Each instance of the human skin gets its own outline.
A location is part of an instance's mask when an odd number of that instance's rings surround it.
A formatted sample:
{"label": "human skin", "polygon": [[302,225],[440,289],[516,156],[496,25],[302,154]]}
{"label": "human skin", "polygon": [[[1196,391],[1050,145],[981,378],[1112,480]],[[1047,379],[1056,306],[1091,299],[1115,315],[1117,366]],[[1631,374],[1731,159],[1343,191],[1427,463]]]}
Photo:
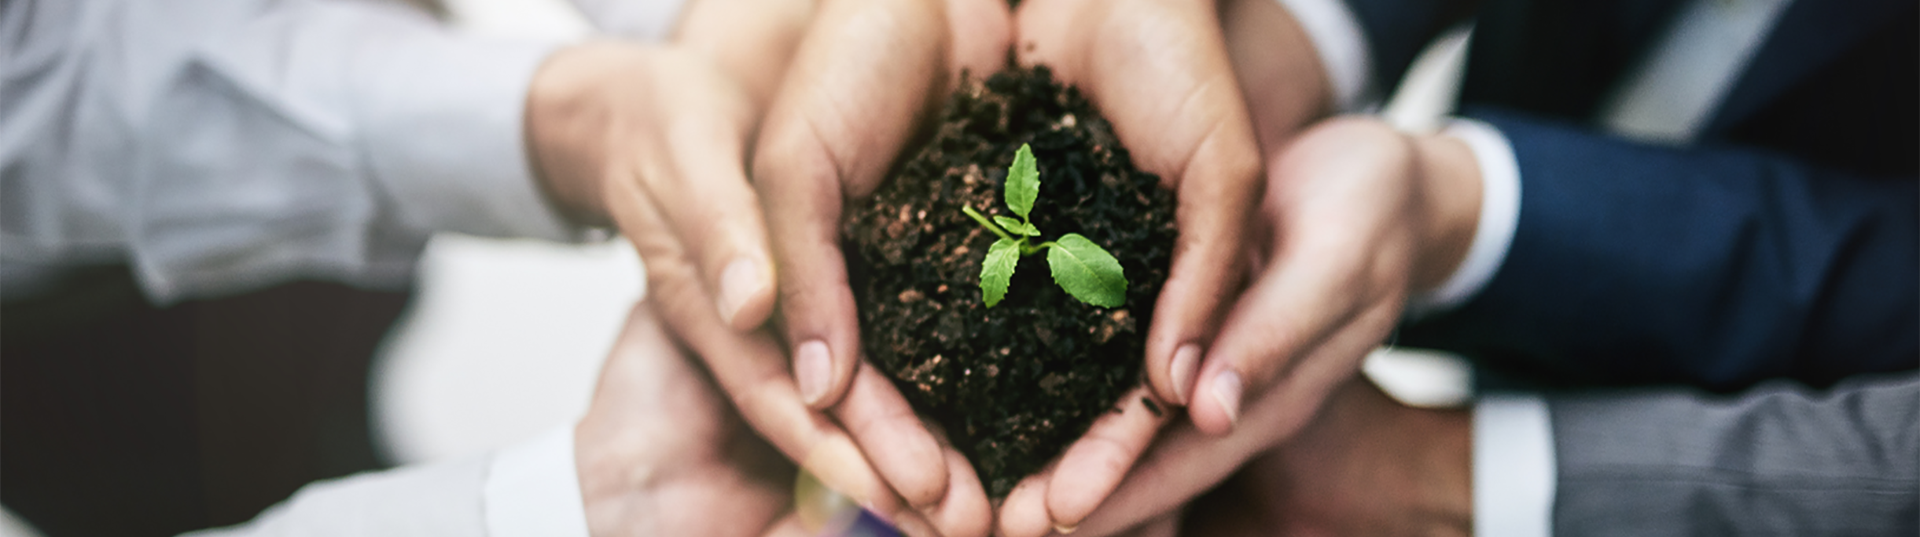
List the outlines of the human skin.
{"label": "human skin", "polygon": [[[896,0],[832,0],[821,4],[769,109],[758,140],[751,174],[768,222],[779,280],[779,328],[791,350],[791,375],[781,378],[780,405],[844,426],[860,449],[839,456],[867,461],[884,476],[887,487],[940,534],[952,537],[986,534],[992,514],[984,492],[967,459],[922,422],[890,382],[861,359],[857,316],[838,239],[840,219],[845,204],[869,196],[965,71],[981,77],[1000,69],[1012,31],[1006,4],[997,0],[900,1]],[[871,503],[869,495],[814,469],[823,482],[862,503]],[[798,460],[809,461],[827,454],[797,442],[781,448]],[[877,509],[883,518],[900,519],[902,512]]]}
{"label": "human skin", "polygon": [[1278,535],[1467,537],[1472,534],[1471,412],[1465,409],[1422,409],[1398,404],[1365,379],[1356,379],[1337,388],[1320,414],[1287,442],[1254,458],[1231,479],[1185,511],[1184,533],[1224,537],[1248,537]]}
{"label": "human skin", "polygon": [[1056,527],[1069,530],[1087,516],[1119,482],[1168,417],[1133,403],[1145,397],[1176,406],[1188,404],[1194,376],[1244,275],[1247,222],[1261,193],[1259,148],[1252,121],[1236,78],[1216,6],[1211,0],[1028,0],[1016,15],[1020,59],[1024,63],[1046,63],[1062,81],[1079,86],[1103,111],[1141,169],[1159,175],[1177,197],[1176,217],[1180,232],[1168,280],[1160,296],[1146,343],[1147,388],[1123,398],[1122,411],[1102,417],[1049,468],[1017,485],[1000,508],[998,529],[1009,535],[1035,535]]}
{"label": "human skin", "polygon": [[766,530],[789,505],[795,466],[754,434],[694,359],[686,355],[664,327],[653,303],[635,306],[602,369],[588,412],[574,428],[575,460],[589,532],[596,537],[668,535],[755,536]]}
{"label": "human skin", "polygon": [[[1269,162],[1267,191],[1260,210],[1255,277],[1223,326],[1220,345],[1244,345],[1248,356],[1286,367],[1273,370],[1268,388],[1250,393],[1237,425],[1225,435],[1212,433],[1193,420],[1176,421],[1146,448],[1125,478],[1079,526],[1076,535],[1110,535],[1170,515],[1265,452],[1288,441],[1314,420],[1328,398],[1355,378],[1360,360],[1384,339],[1398,319],[1407,291],[1434,287],[1459,261],[1477,223],[1479,176],[1471,151],[1460,141],[1444,136],[1410,136],[1371,118],[1345,117],[1318,123],[1293,139]],[[1276,340],[1276,322],[1313,326],[1319,336],[1301,340]],[[1046,534],[1046,528],[1026,533],[1006,532],[1010,536]],[[1002,526],[1006,526],[1009,505],[1002,505]]]}
{"label": "human skin", "polygon": [[1472,534],[1471,419],[1470,410],[1413,408],[1394,401],[1364,379],[1355,379],[1335,390],[1323,411],[1289,440],[1252,458],[1238,473],[1188,506],[1118,534],[1125,537],[1171,537],[1175,535],[1203,535],[1214,537],[1317,536],[1433,536],[1464,537]]}
{"label": "human skin", "polygon": [[[1308,144],[1299,139],[1302,126],[1330,110],[1331,94],[1318,59],[1303,31],[1277,3],[1263,0],[1097,2],[1070,9],[1078,0],[1057,0],[1061,14],[1027,12],[1055,6],[1036,0],[1019,14],[1021,36],[1046,36],[1061,42],[1050,52],[1043,37],[1031,54],[1050,63],[1114,72],[1112,85],[1145,97],[1100,99],[1100,79],[1078,80],[1111,116],[1176,101],[1152,94],[1182,77],[1140,74],[1156,62],[1131,58],[1218,42],[1242,95],[1263,166],[1265,192],[1238,248],[1249,253],[1249,275],[1224,298],[1203,352],[1182,353],[1157,332],[1151,336],[1145,369],[1152,396],[1185,406],[1191,427],[1229,443],[1248,424],[1248,407],[1267,392],[1281,390],[1294,403],[1273,422],[1253,425],[1277,442],[1310,416],[1336,384],[1353,376],[1364,353],[1385,338],[1409,294],[1435,286],[1451,272],[1470,242],[1478,211],[1478,173],[1465,146],[1450,139],[1416,139],[1400,136],[1381,125],[1338,121]],[[1099,421],[1046,472],[1022,483],[1001,506],[999,528],[1014,537],[1073,529],[1104,503],[1133,466],[1169,419],[1125,407]],[[1159,137],[1176,137],[1178,129],[1162,128],[1170,119],[1147,123],[1150,142],[1130,140],[1120,118],[1114,125],[1129,146],[1180,147]],[[1192,13],[1196,3],[1217,11],[1187,16],[1218,27],[1218,35],[1167,30],[1183,19],[1167,11]],[[1157,511],[1164,512],[1205,487],[1172,487]],[[1226,459],[1205,474],[1218,481],[1249,455]],[[1206,72],[1211,62],[1189,57],[1172,68]],[[1217,204],[1195,201],[1182,189],[1182,203],[1206,208]],[[1118,51],[1113,60],[1100,60],[1103,51]]]}
{"label": "human skin", "polygon": [[[578,224],[617,226],[646,263],[649,293],[662,323],[699,358],[744,422],[790,460],[798,461],[831,485],[918,536],[934,534],[932,522],[915,512],[874,469],[849,430],[873,434],[872,403],[846,404],[838,417],[808,407],[789,375],[787,353],[776,336],[758,329],[772,313],[777,273],[759,197],[747,175],[757,136],[812,25],[834,17],[850,3],[797,0],[701,0],[689,6],[671,44],[655,45],[602,41],[565,48],[552,55],[535,74],[526,106],[526,138],[540,179],[552,202]],[[977,481],[944,479],[953,461],[932,450],[942,493],[950,485],[977,502],[943,510],[929,508],[934,520],[956,529],[990,515]]]}

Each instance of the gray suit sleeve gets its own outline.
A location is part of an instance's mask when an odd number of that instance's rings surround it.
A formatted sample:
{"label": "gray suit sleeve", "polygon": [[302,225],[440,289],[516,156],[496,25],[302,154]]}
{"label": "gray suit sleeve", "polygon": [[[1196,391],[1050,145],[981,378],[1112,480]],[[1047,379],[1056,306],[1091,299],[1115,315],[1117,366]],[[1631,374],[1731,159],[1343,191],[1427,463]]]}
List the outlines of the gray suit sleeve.
{"label": "gray suit sleeve", "polygon": [[1737,396],[1717,396],[1679,389],[1561,395],[1548,397],[1559,474],[1553,515],[1554,533],[1561,537],[1611,535],[1653,536],[1686,535],[1920,535],[1920,376],[1911,373],[1854,379],[1822,392],[1787,383],[1764,384]]}

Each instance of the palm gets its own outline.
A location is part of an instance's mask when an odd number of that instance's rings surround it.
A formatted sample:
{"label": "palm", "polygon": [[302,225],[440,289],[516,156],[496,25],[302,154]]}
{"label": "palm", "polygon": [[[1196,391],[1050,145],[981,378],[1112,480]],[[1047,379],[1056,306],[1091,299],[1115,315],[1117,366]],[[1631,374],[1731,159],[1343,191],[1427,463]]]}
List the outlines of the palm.
{"label": "palm", "polygon": [[638,305],[604,367],[589,412],[576,428],[576,460],[591,533],[597,536],[644,535],[760,536],[788,504],[795,468],[750,431],[706,376],[666,335],[647,304]]}
{"label": "palm", "polygon": [[[1077,86],[1096,102],[1141,169],[1161,176],[1178,197],[1176,216],[1180,232],[1174,262],[1156,308],[1146,347],[1146,369],[1151,391],[1141,392],[1162,401],[1187,404],[1168,371],[1176,353],[1193,354],[1211,335],[1244,265],[1242,249],[1245,222],[1259,196],[1259,152],[1211,3],[1156,0],[1027,0],[1016,15],[1018,49],[1023,63],[1047,63],[1064,82]],[[1062,456],[1052,473],[1034,477],[1015,489],[1001,508],[1001,527],[1011,535],[1038,534],[1053,525],[1077,523],[1095,509],[1120,480],[1166,421],[1156,413],[1130,410],[1104,418]]]}

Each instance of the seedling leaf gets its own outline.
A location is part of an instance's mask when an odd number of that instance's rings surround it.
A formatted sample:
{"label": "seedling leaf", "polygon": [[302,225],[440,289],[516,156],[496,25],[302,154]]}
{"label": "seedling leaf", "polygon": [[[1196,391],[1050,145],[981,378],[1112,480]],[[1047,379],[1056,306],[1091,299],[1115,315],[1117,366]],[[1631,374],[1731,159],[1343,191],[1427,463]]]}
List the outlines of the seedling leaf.
{"label": "seedling leaf", "polygon": [[1053,242],[1053,247],[1048,249],[1048,262],[1055,282],[1075,298],[1092,305],[1111,308],[1124,304],[1127,285],[1123,269],[1111,254],[1090,240],[1077,233],[1070,233]]}
{"label": "seedling leaf", "polygon": [[1038,236],[1042,233],[1032,225],[1010,217],[1002,216],[995,216],[992,220],[1010,233],[1026,236]]}
{"label": "seedling leaf", "polygon": [[983,299],[987,307],[991,308],[1003,299],[1009,287],[1011,277],[1016,269],[1020,253],[1020,241],[1009,239],[1001,239],[991,245],[984,259],[980,276]]}
{"label": "seedling leaf", "polygon": [[1039,182],[1036,162],[1028,145],[1024,143],[1017,152],[1007,177],[1004,196],[1009,208],[1023,219],[1030,220],[1029,214],[1038,194]]}

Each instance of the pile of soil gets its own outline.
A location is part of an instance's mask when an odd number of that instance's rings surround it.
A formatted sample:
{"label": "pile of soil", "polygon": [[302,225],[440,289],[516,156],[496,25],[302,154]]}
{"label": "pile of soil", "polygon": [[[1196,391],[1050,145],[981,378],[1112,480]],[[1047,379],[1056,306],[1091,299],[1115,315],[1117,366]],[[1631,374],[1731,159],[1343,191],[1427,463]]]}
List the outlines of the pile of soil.
{"label": "pile of soil", "polygon": [[[1146,331],[1167,272],[1176,235],[1173,194],[1161,187],[1159,177],[1137,169],[1103,117],[1078,90],[1056,83],[1046,66],[1005,70],[982,82],[969,80],[948,99],[936,135],[863,205],[853,208],[844,224],[849,268],[860,311],[864,347],[869,360],[892,378],[913,406],[941,423],[955,446],[969,456],[991,497],[1003,497],[1019,479],[1040,469],[1102,414],[1116,409],[1119,398],[1139,383]],[[964,204],[990,216],[1013,216],[1003,201],[1003,182],[1014,155],[1022,143],[1031,144],[1042,184],[1030,218],[1044,234],[1035,243],[1078,232],[1116,255],[1130,283],[1124,307],[1109,309],[1082,303],[1054,284],[1043,253],[1022,257],[1004,300],[989,310],[983,302],[979,276],[984,256],[997,237],[960,211]]]}

